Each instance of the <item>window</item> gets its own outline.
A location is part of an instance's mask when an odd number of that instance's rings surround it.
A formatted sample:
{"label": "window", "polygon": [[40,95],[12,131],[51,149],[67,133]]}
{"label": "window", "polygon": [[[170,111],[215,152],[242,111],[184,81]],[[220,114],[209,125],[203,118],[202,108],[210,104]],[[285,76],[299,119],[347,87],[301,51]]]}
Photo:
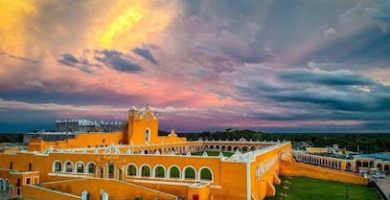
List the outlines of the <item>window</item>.
{"label": "window", "polygon": [[9,166],[10,170],[13,170],[13,162],[10,162]]}
{"label": "window", "polygon": [[195,169],[191,167],[189,167],[185,169],[184,173],[185,179],[195,179]]}
{"label": "window", "polygon": [[31,178],[26,178],[26,184],[31,184]]}
{"label": "window", "polygon": [[170,172],[169,174],[170,176],[168,177],[173,178],[180,178],[180,171],[178,167],[174,166],[170,168]]}
{"label": "window", "polygon": [[131,166],[130,164],[127,168],[127,175],[130,176],[137,176],[137,170],[136,166],[131,164]]}
{"label": "window", "polygon": [[155,177],[158,178],[165,178],[165,169],[161,166],[159,166],[155,168]]}
{"label": "window", "polygon": [[84,164],[82,163],[77,163],[76,165],[76,169],[77,173],[84,173]]}
{"label": "window", "polygon": [[213,177],[212,178],[212,174],[211,170],[210,170],[207,168],[203,168],[202,170],[201,168],[200,175],[200,179],[202,180],[211,181]]}
{"label": "window", "polygon": [[148,127],[145,131],[145,141],[148,142],[150,141],[150,130]]}
{"label": "window", "polygon": [[113,163],[111,162],[108,166],[108,178],[114,178],[114,168],[115,168]]}
{"label": "window", "polygon": [[53,171],[56,172],[61,172],[62,170],[62,166],[61,162],[58,161],[54,163],[54,167]]}
{"label": "window", "polygon": [[66,172],[73,172],[73,164],[71,162],[67,162],[65,165],[65,168]]}
{"label": "window", "polygon": [[95,173],[95,169],[96,167],[94,163],[89,163],[87,167],[88,173],[90,174],[94,174]]}
{"label": "window", "polygon": [[141,176],[144,177],[150,177],[150,167],[146,166],[143,166],[141,169]]}
{"label": "window", "polygon": [[29,171],[32,171],[32,165],[33,164],[29,163],[28,168]]}

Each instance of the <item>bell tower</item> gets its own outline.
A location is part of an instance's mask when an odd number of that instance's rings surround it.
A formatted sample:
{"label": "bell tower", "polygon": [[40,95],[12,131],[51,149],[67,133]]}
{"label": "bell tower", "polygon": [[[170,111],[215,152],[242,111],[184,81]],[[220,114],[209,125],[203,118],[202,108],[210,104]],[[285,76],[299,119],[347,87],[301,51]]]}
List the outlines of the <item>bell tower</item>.
{"label": "bell tower", "polygon": [[128,122],[127,133],[125,136],[124,141],[127,141],[129,145],[136,144],[143,144],[154,143],[158,141],[158,119],[156,115],[152,112],[150,107],[147,106],[141,111],[133,106],[128,112]]}

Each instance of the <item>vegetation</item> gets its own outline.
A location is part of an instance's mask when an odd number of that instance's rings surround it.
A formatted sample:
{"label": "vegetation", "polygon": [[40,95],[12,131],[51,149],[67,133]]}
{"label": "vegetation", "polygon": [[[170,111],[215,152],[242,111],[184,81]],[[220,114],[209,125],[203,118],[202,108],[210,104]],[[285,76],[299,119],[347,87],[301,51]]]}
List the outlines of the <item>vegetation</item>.
{"label": "vegetation", "polygon": [[293,142],[294,147],[299,148],[302,142],[304,142],[312,146],[323,147],[337,144],[341,147],[346,147],[350,151],[354,151],[366,153],[381,152],[390,151],[390,133],[384,133],[380,134],[376,133],[364,133],[366,134],[358,133],[354,134],[350,133],[270,133],[258,132],[250,130],[239,130],[225,129],[227,130],[213,132],[191,133],[182,133],[178,136],[186,137],[190,140],[197,140],[200,138],[210,140],[239,140],[240,138],[244,138],[248,140],[264,140],[271,141],[284,140]]}
{"label": "vegetation", "polygon": [[287,177],[282,179],[282,184],[276,187],[276,197],[270,197],[265,200],[304,200],[308,199],[323,200],[330,200],[328,199],[337,200],[378,200],[381,198],[374,187],[363,186],[329,181],[300,177],[295,177],[293,178]]}
{"label": "vegetation", "polygon": [[0,133],[0,143],[19,143],[23,142],[23,135],[21,134],[10,134]]}

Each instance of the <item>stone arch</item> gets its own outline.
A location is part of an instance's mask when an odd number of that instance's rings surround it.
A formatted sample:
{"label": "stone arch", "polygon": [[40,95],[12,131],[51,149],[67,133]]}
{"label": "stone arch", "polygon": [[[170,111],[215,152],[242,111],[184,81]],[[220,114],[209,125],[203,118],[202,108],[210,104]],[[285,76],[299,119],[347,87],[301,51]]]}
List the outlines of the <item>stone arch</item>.
{"label": "stone arch", "polygon": [[5,183],[3,179],[1,177],[0,179],[0,191],[3,191],[4,189],[4,185]]}
{"label": "stone arch", "polygon": [[129,164],[126,168],[127,174],[126,172],[127,176],[136,176],[138,175],[137,171],[138,172],[137,166],[134,164],[133,163]]}
{"label": "stone arch", "polygon": [[186,179],[190,179],[195,180],[197,178],[196,169],[192,166],[187,166],[185,167],[184,168],[182,174],[183,174],[183,178]]}
{"label": "stone arch", "polygon": [[176,165],[171,165],[169,168],[168,173],[169,171],[168,177],[171,178],[180,179],[181,177],[180,168]]}
{"label": "stone arch", "polygon": [[356,161],[356,166],[359,167],[363,166],[362,165],[361,161],[359,160]]}
{"label": "stone arch", "polygon": [[93,162],[89,162],[88,164],[87,162],[86,169],[86,173],[90,174],[94,174],[96,171],[96,164]]}
{"label": "stone arch", "polygon": [[221,147],[218,145],[216,145],[215,148],[217,150]]}
{"label": "stone arch", "polygon": [[369,162],[365,160],[363,160],[363,167],[369,167]]}
{"label": "stone arch", "polygon": [[140,166],[140,173],[139,171],[140,176],[145,177],[151,177],[151,168],[148,164],[144,164]]}
{"label": "stone arch", "polygon": [[370,168],[374,167],[374,161],[372,160],[370,161],[369,162],[369,166]]}
{"label": "stone arch", "polygon": [[4,184],[4,186],[3,190],[7,192],[8,194],[9,192],[9,190],[10,188],[8,179],[5,179]]}
{"label": "stone arch", "polygon": [[75,172],[78,173],[84,173],[85,171],[85,166],[83,162],[82,161],[78,161],[75,166]]}
{"label": "stone arch", "polygon": [[157,178],[166,178],[166,170],[164,166],[159,164],[160,165],[157,165],[155,166],[153,172],[154,170],[154,177]]}
{"label": "stone arch", "polygon": [[232,147],[231,146],[227,146],[227,151],[232,151]]}
{"label": "stone arch", "polygon": [[74,166],[73,162],[68,160],[68,162],[67,160],[64,164],[64,167],[63,168],[64,172],[68,172],[69,173],[74,171]]}
{"label": "stone arch", "polygon": [[251,148],[251,152],[252,151],[256,150],[256,147],[255,146],[251,146],[250,150]]}
{"label": "stone arch", "polygon": [[376,168],[379,168],[377,169],[384,170],[382,168],[382,164],[381,163],[377,163]]}
{"label": "stone arch", "polygon": [[384,166],[384,171],[389,172],[389,166],[390,165],[386,164]]}
{"label": "stone arch", "polygon": [[57,160],[53,162],[52,168],[52,172],[62,172],[63,168],[62,170],[62,165],[61,161]]}
{"label": "stone arch", "polygon": [[226,146],[222,145],[224,146],[221,146],[221,150],[224,151],[226,151]]}
{"label": "stone arch", "polygon": [[198,173],[199,175],[199,180],[206,181],[213,181],[213,174],[212,170],[208,167],[206,166],[204,166],[200,168]]}
{"label": "stone arch", "polygon": [[210,145],[210,149],[214,149],[214,145]]}
{"label": "stone arch", "polygon": [[347,170],[351,170],[351,163],[349,162],[346,163],[346,168]]}
{"label": "stone arch", "polygon": [[115,165],[113,165],[115,164],[111,161],[107,163],[108,169],[108,178],[114,178]]}
{"label": "stone arch", "polygon": [[245,145],[242,149],[243,152],[247,152],[248,151],[248,147],[246,146]]}

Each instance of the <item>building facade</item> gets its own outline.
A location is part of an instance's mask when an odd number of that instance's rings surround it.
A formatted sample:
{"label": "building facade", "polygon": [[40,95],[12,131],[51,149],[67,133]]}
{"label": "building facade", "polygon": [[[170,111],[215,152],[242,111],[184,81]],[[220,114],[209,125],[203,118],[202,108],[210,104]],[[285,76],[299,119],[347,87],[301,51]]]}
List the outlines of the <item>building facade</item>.
{"label": "building facade", "polygon": [[[332,169],[320,168],[310,165],[295,162],[293,156],[290,142],[275,142],[247,141],[243,139],[238,141],[189,141],[185,138],[179,136],[172,130],[168,136],[158,136],[158,118],[148,107],[141,111],[135,108],[130,109],[128,115],[128,123],[124,131],[107,133],[83,133],[71,138],[55,141],[46,141],[41,138],[31,138],[27,150],[6,151],[0,154],[0,189],[12,196],[22,197],[30,199],[57,200],[80,199],[84,200],[131,199],[168,199],[209,200],[260,200],[266,197],[275,195],[276,191],[274,185],[280,183],[279,175],[298,176],[305,176],[346,182],[358,184],[367,184],[367,180],[354,174]],[[220,151],[219,156],[208,155],[207,151]],[[231,152],[230,157],[223,153]],[[203,152],[199,156],[196,152]]]}

